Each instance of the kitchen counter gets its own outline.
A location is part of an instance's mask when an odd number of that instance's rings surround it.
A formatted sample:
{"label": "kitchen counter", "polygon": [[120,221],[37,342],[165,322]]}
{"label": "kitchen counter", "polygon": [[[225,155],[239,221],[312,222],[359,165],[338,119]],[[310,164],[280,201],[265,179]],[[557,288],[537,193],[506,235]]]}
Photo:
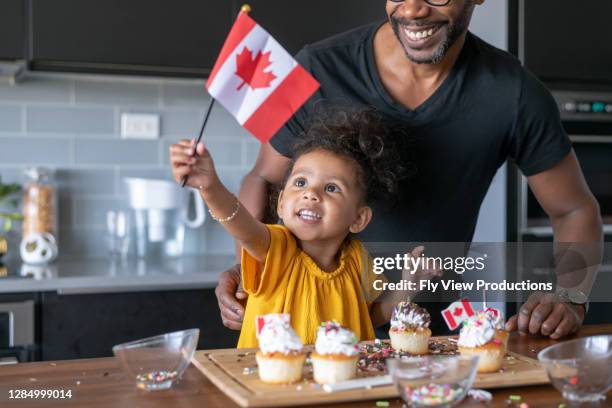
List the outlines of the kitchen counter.
{"label": "kitchen counter", "polygon": [[[232,408],[237,406],[192,365],[187,370],[182,380],[167,391],[147,392],[138,390],[123,372],[114,358],[31,363],[0,367],[0,405],[27,407],[54,407],[75,406],[87,408],[98,407],[183,407]],[[511,395],[518,395],[531,407],[545,407],[556,408],[564,402],[559,392],[550,385],[543,385],[492,390],[494,398],[490,406],[506,407],[505,400]],[[538,337],[523,336],[513,333],[509,341],[509,350],[535,358],[538,352],[556,341]],[[8,401],[8,393],[9,389],[39,389],[72,390],[72,399],[16,400]],[[583,327],[576,337],[612,333],[612,324]],[[374,407],[375,401],[364,401],[330,405],[330,407]],[[467,398],[459,407],[482,407],[486,405]],[[401,402],[397,399],[390,401],[390,407],[402,407]],[[607,401],[598,406],[610,406],[612,395],[610,391]]]}
{"label": "kitchen counter", "polygon": [[0,278],[0,294],[31,292],[55,292],[63,294],[105,293],[214,288],[221,273],[234,263],[234,257],[227,255],[209,255],[207,256],[185,256],[177,259],[149,260],[129,259],[124,261],[103,259],[72,259],[60,260],[48,266],[33,266],[17,263],[7,265],[8,273]]}

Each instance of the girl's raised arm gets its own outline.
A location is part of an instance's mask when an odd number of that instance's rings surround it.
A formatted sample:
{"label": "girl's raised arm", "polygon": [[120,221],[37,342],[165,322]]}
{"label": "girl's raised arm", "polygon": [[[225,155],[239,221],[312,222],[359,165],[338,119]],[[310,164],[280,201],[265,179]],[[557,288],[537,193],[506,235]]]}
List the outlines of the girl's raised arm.
{"label": "girl's raised arm", "polygon": [[235,195],[229,192],[217,176],[211,155],[201,142],[195,149],[197,155],[193,156],[195,141],[183,140],[169,147],[173,174],[178,183],[184,175],[188,177],[187,185],[199,189],[202,197],[208,206],[213,218],[220,223],[257,261],[264,262],[270,243],[270,234],[268,228],[261,222],[255,219],[241,204]]}

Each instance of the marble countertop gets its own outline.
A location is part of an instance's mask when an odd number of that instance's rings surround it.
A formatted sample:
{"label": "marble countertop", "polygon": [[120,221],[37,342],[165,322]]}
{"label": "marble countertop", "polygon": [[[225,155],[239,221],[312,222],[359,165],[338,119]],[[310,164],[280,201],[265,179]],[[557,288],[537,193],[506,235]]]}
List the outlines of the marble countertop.
{"label": "marble countertop", "polygon": [[120,260],[98,259],[64,259],[45,266],[35,266],[23,264],[19,262],[8,263],[4,268],[0,268],[0,294],[31,292],[46,292],[51,291],[64,294],[103,293],[213,288],[216,286],[219,275],[235,262],[234,257],[227,255],[204,255],[200,256],[185,256],[174,259],[134,259]]}

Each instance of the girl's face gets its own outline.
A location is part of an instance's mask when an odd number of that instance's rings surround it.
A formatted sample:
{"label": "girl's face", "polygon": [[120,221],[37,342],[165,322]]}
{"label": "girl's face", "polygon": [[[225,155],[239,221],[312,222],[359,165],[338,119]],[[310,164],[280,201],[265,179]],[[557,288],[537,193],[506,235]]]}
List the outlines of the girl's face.
{"label": "girl's face", "polygon": [[363,230],[371,220],[371,209],[363,203],[363,188],[359,185],[358,176],[358,165],[351,160],[323,150],[315,150],[299,157],[296,161],[286,184],[279,197],[277,212],[284,224],[302,241],[324,240],[337,238],[342,241],[349,232],[357,233]]}

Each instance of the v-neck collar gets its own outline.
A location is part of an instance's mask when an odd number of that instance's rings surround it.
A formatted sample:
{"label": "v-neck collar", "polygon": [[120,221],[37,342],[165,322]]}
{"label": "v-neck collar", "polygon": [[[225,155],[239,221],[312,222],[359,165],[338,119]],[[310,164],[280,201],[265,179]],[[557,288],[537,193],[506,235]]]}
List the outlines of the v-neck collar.
{"label": "v-neck collar", "polygon": [[448,75],[436,90],[422,103],[417,107],[413,109],[409,109],[391,97],[384,86],[376,65],[374,55],[374,37],[377,32],[387,21],[387,19],[377,24],[372,24],[372,29],[368,36],[366,43],[366,63],[376,90],[381,98],[389,108],[405,117],[406,116],[417,117],[428,112],[432,109],[444,102],[445,96],[450,88],[456,80],[467,60],[469,55],[470,44],[472,40],[471,33],[468,32],[462,49],[456,61]]}

